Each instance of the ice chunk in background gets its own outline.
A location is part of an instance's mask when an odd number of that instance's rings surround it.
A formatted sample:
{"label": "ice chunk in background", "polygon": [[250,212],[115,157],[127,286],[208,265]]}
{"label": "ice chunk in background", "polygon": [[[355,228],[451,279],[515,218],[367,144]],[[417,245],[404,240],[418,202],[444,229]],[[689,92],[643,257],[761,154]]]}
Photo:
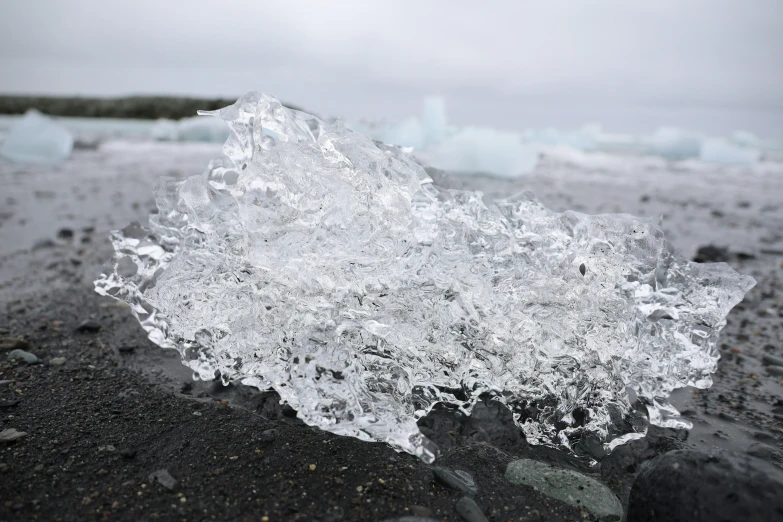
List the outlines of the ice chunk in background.
{"label": "ice chunk in background", "polygon": [[524,139],[550,146],[565,146],[584,151],[590,151],[597,150],[597,138],[601,133],[601,127],[597,124],[584,125],[579,131],[571,132],[565,132],[551,127],[541,130],[529,129],[523,133]]}
{"label": "ice chunk in background", "polygon": [[[218,378],[276,390],[306,423],[338,434],[385,442],[431,462],[437,451],[418,429],[417,421],[438,403],[449,403],[469,412],[479,397],[489,395],[509,408],[530,442],[579,451],[595,447],[607,450],[644,434],[648,422],[661,426],[688,426],[666,400],[672,390],[684,386],[709,387],[719,357],[716,342],[727,313],[755,283],[724,264],[693,264],[672,248],[654,222],[625,215],[589,215],[550,211],[529,194],[485,204],[481,193],[436,187],[421,165],[403,151],[305,113],[288,109],[272,96],[250,92],[232,106],[215,112],[232,130],[221,158],[214,160],[205,174],[184,179],[161,179],[155,191],[158,212],[151,215],[148,229],[135,224],[113,234],[114,266],[96,281],[97,292],[125,301],[155,344],[179,350],[185,363],[204,379]],[[638,395],[639,410],[629,402],[628,389]]]}
{"label": "ice chunk in background", "polygon": [[366,125],[351,125],[352,129],[365,134],[384,143],[413,148],[414,154],[434,167],[455,172],[493,174],[501,177],[514,178],[530,173],[536,166],[538,159],[538,149],[524,142],[520,134],[481,127],[460,127],[448,125],[444,98],[438,97],[425,98],[423,118],[410,118],[396,124]]}
{"label": "ice chunk in background", "polygon": [[178,122],[170,119],[162,118],[156,121],[150,131],[151,138],[156,141],[178,141]]}
{"label": "ice chunk in background", "polygon": [[700,149],[700,160],[705,162],[722,164],[727,165],[753,165],[759,161],[761,154],[758,149],[733,144],[725,140],[713,138],[703,140]]}
{"label": "ice chunk in background", "polygon": [[699,134],[672,127],[660,127],[648,140],[649,149],[651,154],[660,156],[668,159],[677,160],[696,158],[700,157],[701,145],[703,137]]}
{"label": "ice chunk in background", "polygon": [[34,109],[30,109],[25,113],[24,117],[14,123],[0,150],[0,155],[12,161],[22,163],[52,163],[67,159],[72,152],[74,140],[70,132],[49,117]]}
{"label": "ice chunk in background", "polygon": [[732,141],[737,144],[742,146],[749,147],[757,147],[761,145],[761,140],[755,134],[748,131],[740,130],[736,130],[732,135]]}
{"label": "ice chunk in background", "polygon": [[228,138],[229,132],[228,127],[224,121],[214,118],[209,118],[197,116],[186,118],[176,121],[165,119],[158,119],[150,132],[151,137],[158,141],[208,142],[211,143],[222,143]]}
{"label": "ice chunk in background", "polygon": [[424,108],[422,125],[423,127],[423,148],[441,143],[448,135],[448,127],[445,100],[441,97],[427,97],[424,102]]}
{"label": "ice chunk in background", "polygon": [[515,178],[523,176],[533,171],[537,164],[539,154],[536,148],[522,142],[520,134],[479,127],[464,127],[457,130],[437,144],[416,153],[417,156],[433,167],[457,173],[485,173],[507,178]]}

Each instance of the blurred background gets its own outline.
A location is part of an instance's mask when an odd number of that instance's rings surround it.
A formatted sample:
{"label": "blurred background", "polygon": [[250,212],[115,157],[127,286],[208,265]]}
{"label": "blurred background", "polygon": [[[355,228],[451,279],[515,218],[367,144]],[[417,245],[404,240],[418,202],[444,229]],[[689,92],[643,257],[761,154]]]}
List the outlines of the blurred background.
{"label": "blurred background", "polygon": [[778,0],[663,0],[632,3],[614,0],[528,2],[500,1],[488,5],[463,1],[329,2],[206,0],[162,2],[146,0],[113,4],[95,0],[32,0],[0,4],[0,94],[108,97],[134,95],[165,95],[233,99],[250,90],[262,90],[325,117],[340,116],[348,120],[397,121],[420,112],[423,97],[436,95],[446,100],[449,121],[458,125],[477,125],[516,131],[547,126],[567,130],[597,121],[609,132],[650,133],[663,124],[723,136],[740,128],[764,138],[783,138],[783,7]]}
{"label": "blurred background", "polygon": [[[287,104],[331,120],[339,117],[352,129],[388,143],[408,147],[424,163],[445,172],[438,182],[497,196],[532,189],[552,209],[663,216],[665,229],[677,246],[691,253],[709,242],[748,252],[759,247],[759,237],[775,243],[781,234],[777,214],[783,171],[783,5],[777,0],[660,0],[641,3],[612,0],[480,3],[456,1],[335,2],[207,0],[126,2],[32,0],[0,3],[0,178],[4,188],[0,211],[0,287],[23,288],[15,276],[31,264],[41,243],[78,236],[86,228],[102,240],[79,253],[104,262],[110,254],[107,232],[132,220],[144,221],[153,208],[152,189],[158,177],[198,175],[219,152],[229,132],[221,119],[195,115],[197,110],[225,107],[250,90],[269,92]],[[83,260],[73,266],[92,270]],[[52,281],[63,277],[53,269]]]}

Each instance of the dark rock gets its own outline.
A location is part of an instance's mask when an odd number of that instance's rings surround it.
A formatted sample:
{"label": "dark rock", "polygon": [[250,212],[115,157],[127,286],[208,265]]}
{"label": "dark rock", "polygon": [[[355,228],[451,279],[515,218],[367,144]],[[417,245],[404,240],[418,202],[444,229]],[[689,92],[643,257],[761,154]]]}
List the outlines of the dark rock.
{"label": "dark rock", "polygon": [[462,497],[456,504],[455,509],[462,519],[468,522],[488,522],[488,520],[474,500],[468,497]]}
{"label": "dark rock", "polygon": [[18,399],[15,400],[8,400],[0,401],[0,408],[7,408],[17,406],[21,401]]}
{"label": "dark rock", "polygon": [[264,431],[257,436],[256,439],[261,442],[268,443],[274,441],[278,435],[278,431],[275,429],[270,429]]}
{"label": "dark rock", "polygon": [[765,461],[751,456],[724,451],[677,450],[660,456],[643,469],[632,486],[630,495],[627,522],[663,521],[678,522],[710,522],[747,520],[757,522],[783,520],[783,471]]}
{"label": "dark rock", "polygon": [[132,353],[135,351],[135,346],[131,345],[123,345],[118,348],[118,351],[123,354],[127,354]]}
{"label": "dark rock", "polygon": [[81,333],[93,333],[98,332],[102,328],[101,324],[94,320],[86,320],[81,323],[76,327],[75,331]]}
{"label": "dark rock", "polygon": [[50,239],[43,239],[36,242],[32,247],[33,251],[44,249],[52,248],[56,247],[56,243]]}
{"label": "dark rock", "polygon": [[461,470],[453,470],[443,467],[433,467],[433,474],[436,481],[442,485],[454,490],[473,495],[477,494],[477,488],[475,482],[470,474]]}
{"label": "dark rock", "polygon": [[778,357],[770,354],[764,354],[762,358],[762,364],[766,365],[779,366],[783,366],[783,358]]}
{"label": "dark rock", "polygon": [[0,338],[0,351],[25,350],[29,348],[29,346],[27,342],[20,338],[9,338]]}
{"label": "dark rock", "polygon": [[783,366],[774,365],[770,365],[765,368],[766,372],[770,374],[771,375],[779,376],[783,376]]}
{"label": "dark rock", "polygon": [[119,452],[120,456],[126,459],[133,459],[136,455],[138,450],[129,448],[124,448],[126,449],[123,449]]}
{"label": "dark rock", "polygon": [[727,248],[714,246],[713,244],[699,247],[693,259],[694,262],[700,263],[723,262],[729,261],[729,253]]}
{"label": "dark rock", "polygon": [[74,231],[72,229],[68,228],[63,228],[58,231],[57,235],[58,239],[68,240],[72,239],[74,235]]}

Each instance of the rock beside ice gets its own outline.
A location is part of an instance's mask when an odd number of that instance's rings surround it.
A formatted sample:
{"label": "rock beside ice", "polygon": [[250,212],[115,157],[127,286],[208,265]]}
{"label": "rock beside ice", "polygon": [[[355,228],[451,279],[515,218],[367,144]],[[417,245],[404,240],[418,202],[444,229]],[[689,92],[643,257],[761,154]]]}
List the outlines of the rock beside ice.
{"label": "rock beside ice", "polygon": [[72,135],[63,127],[49,117],[32,108],[19,120],[14,123],[0,150],[0,155],[12,161],[22,163],[47,163],[61,161],[68,158],[72,152],[74,140]]}
{"label": "rock beside ice", "polygon": [[[158,212],[151,215],[148,229],[134,224],[112,235],[116,256],[112,268],[95,283],[97,292],[125,301],[156,344],[181,351],[184,363],[203,379],[219,378],[277,391],[306,423],[337,434],[382,441],[432,462],[437,450],[420,432],[416,422],[440,402],[470,411],[479,398],[492,398],[509,408],[529,441],[582,451],[586,448],[608,449],[644,434],[648,422],[659,426],[687,427],[666,399],[673,389],[685,386],[709,387],[719,357],[715,341],[729,311],[755,283],[724,264],[693,264],[672,248],[654,222],[625,215],[590,216],[573,212],[555,213],[527,193],[488,204],[480,193],[436,187],[421,165],[399,148],[387,146],[346,128],[285,107],[272,96],[250,92],[233,105],[214,113],[232,129],[221,158],[214,160],[206,174],[183,179],[162,179],[155,190]],[[632,405],[629,390],[639,399]]]}

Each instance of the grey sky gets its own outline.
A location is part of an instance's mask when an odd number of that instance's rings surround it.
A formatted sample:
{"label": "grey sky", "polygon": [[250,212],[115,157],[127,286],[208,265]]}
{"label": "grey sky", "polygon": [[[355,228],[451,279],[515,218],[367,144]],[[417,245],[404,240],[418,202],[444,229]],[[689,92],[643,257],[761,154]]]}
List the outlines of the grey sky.
{"label": "grey sky", "polygon": [[547,124],[571,126],[591,120],[627,127],[660,124],[744,127],[766,134],[783,135],[783,3],[779,0],[520,0],[504,2],[419,1],[297,1],[200,0],[110,1],[0,0],[0,92],[103,95],[154,93],[235,96],[249,90],[262,90],[325,115],[396,119],[419,111],[421,98],[434,93],[445,96],[452,121],[515,128]]}

